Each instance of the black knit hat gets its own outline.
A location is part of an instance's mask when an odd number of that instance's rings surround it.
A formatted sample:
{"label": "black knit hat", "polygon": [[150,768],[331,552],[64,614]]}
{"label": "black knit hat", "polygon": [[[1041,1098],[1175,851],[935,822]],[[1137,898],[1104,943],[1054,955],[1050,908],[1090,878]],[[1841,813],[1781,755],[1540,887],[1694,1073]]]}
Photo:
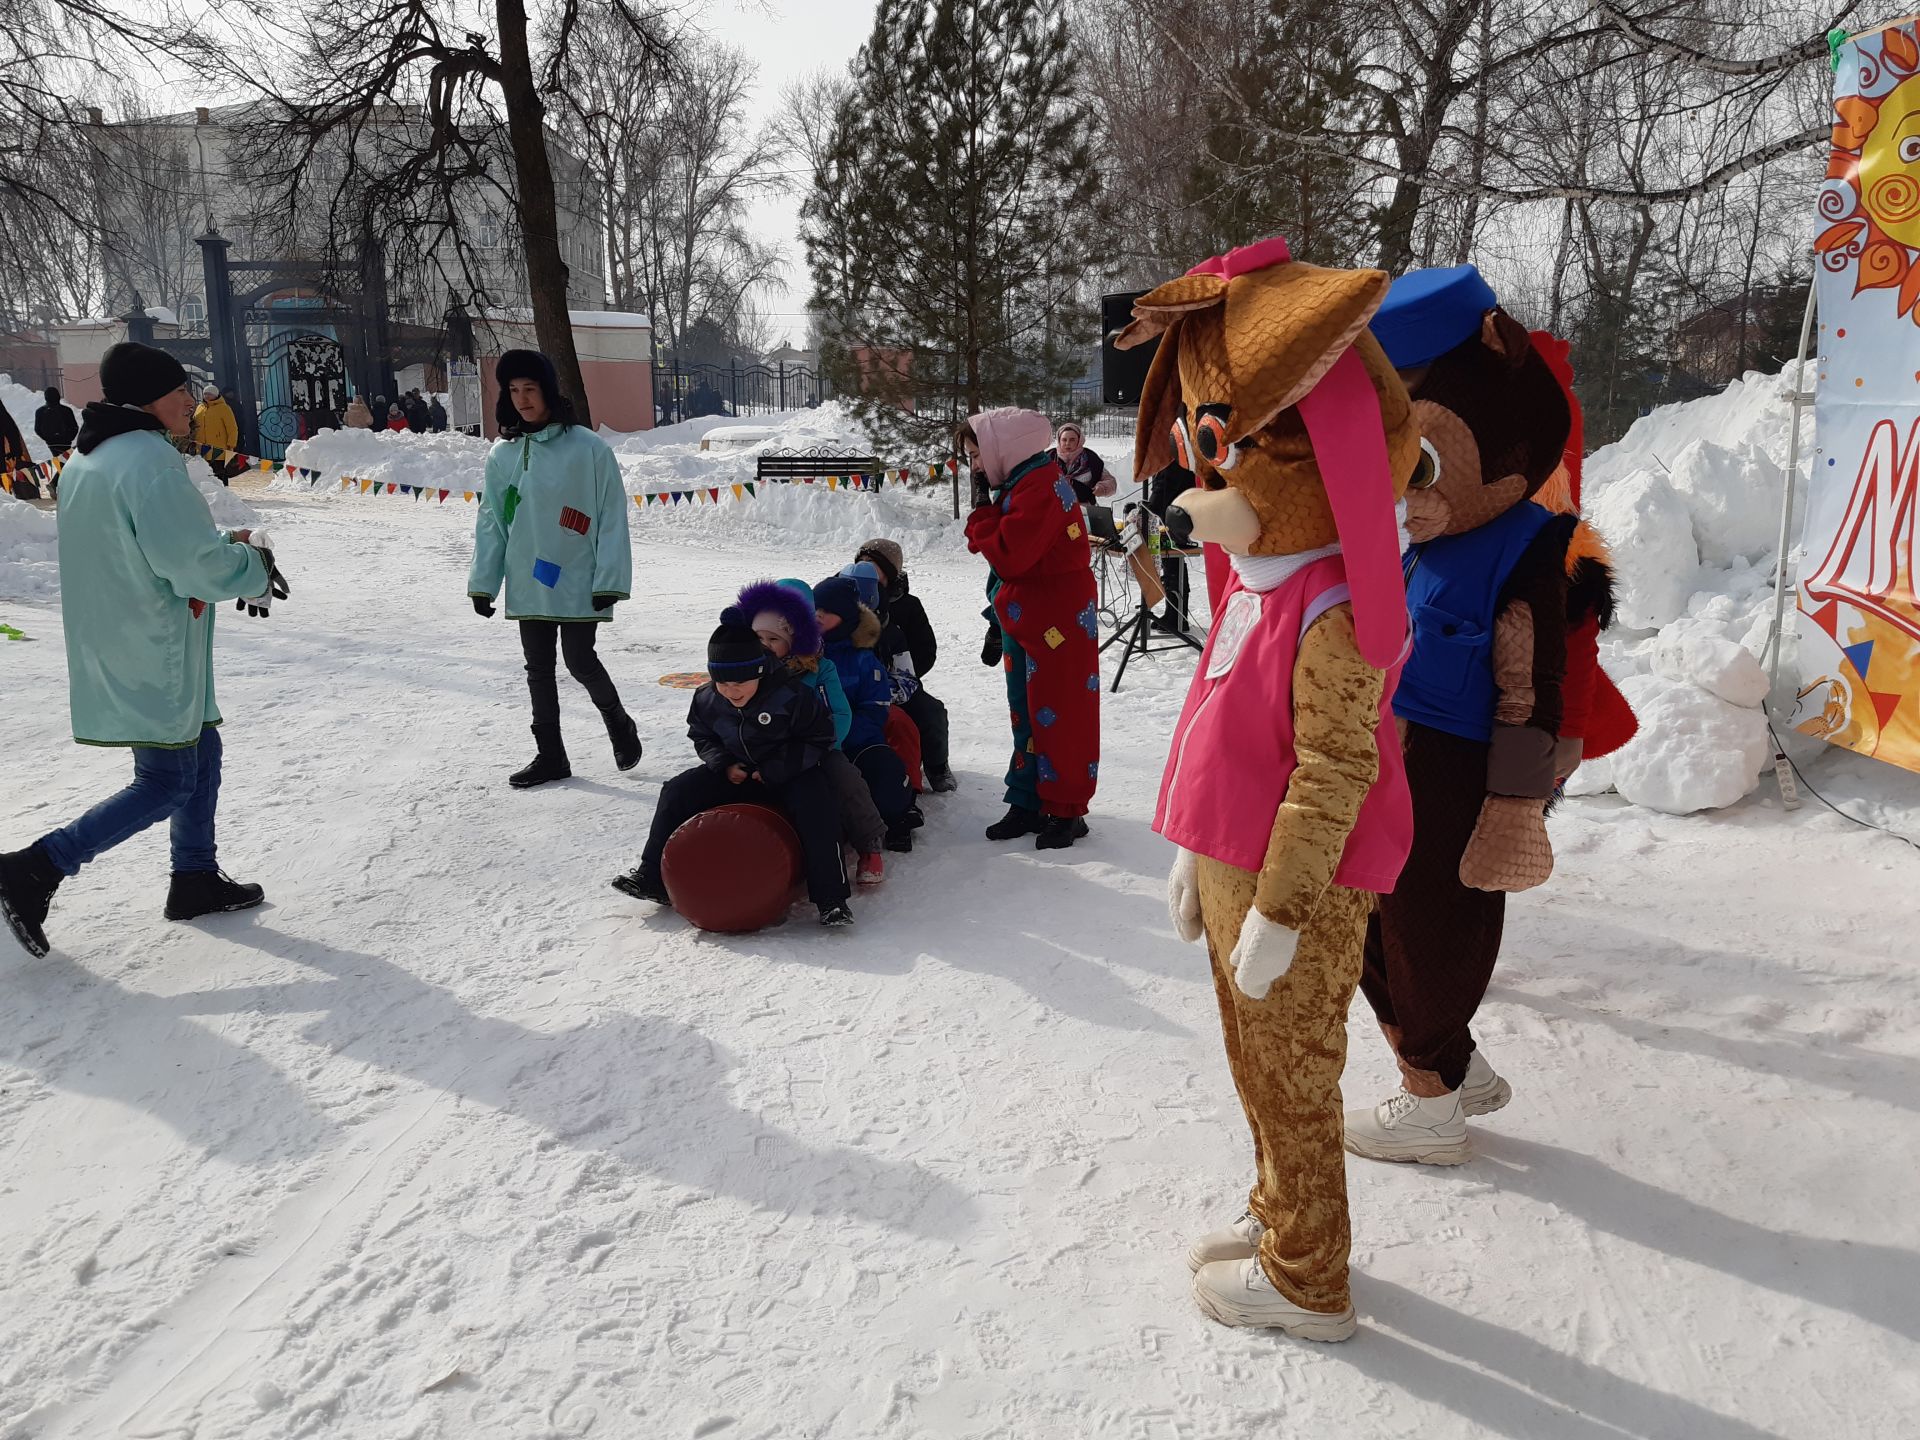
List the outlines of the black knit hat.
{"label": "black knit hat", "polygon": [[541,352],[529,349],[514,349],[503,352],[496,365],[498,395],[496,406],[496,425],[503,436],[514,437],[524,432],[525,424],[511,400],[510,387],[513,380],[533,380],[540,386],[549,412],[549,423],[571,425],[575,418],[572,403],[560,393],[556,370],[550,359]]}
{"label": "black knit hat", "polygon": [[765,669],[769,655],[756,633],[749,626],[723,621],[712,634],[708,643],[708,673],[715,682],[742,682],[757,679]]}
{"label": "black knit hat", "polygon": [[105,401],[110,404],[141,406],[151,403],[189,383],[189,377],[178,359],[166,352],[137,342],[125,341],[111,346],[101,358],[99,376]]}

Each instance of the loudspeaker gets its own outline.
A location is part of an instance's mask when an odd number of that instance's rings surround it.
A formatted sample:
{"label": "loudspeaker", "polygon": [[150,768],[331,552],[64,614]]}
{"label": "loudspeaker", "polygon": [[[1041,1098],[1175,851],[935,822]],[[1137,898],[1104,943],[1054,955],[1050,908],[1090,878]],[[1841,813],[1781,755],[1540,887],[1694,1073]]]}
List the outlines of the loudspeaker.
{"label": "loudspeaker", "polygon": [[1124,351],[1113,346],[1112,337],[1132,321],[1132,304],[1145,290],[1104,295],[1101,304],[1102,330],[1102,400],[1105,405],[1132,406],[1138,405],[1148,370],[1159,343],[1158,337],[1143,345]]}

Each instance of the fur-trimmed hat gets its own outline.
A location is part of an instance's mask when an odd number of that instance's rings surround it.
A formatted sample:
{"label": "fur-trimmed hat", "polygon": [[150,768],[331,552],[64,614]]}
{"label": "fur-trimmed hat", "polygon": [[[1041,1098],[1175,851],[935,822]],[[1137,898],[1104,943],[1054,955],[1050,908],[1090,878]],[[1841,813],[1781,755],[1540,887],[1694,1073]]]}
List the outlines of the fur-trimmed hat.
{"label": "fur-trimmed hat", "polygon": [[539,385],[549,412],[549,422],[566,426],[574,423],[575,415],[572,403],[560,391],[556,370],[551,360],[540,351],[528,349],[514,349],[503,352],[496,365],[497,398],[496,403],[496,426],[503,437],[514,438],[524,433],[526,427],[511,399],[510,388],[513,380],[533,380]]}
{"label": "fur-trimmed hat", "polygon": [[778,621],[787,638],[791,654],[799,656],[818,655],[823,648],[823,638],[811,593],[802,594],[787,582],[757,581],[740,590],[734,608],[757,633],[766,628],[764,622],[770,618]]}

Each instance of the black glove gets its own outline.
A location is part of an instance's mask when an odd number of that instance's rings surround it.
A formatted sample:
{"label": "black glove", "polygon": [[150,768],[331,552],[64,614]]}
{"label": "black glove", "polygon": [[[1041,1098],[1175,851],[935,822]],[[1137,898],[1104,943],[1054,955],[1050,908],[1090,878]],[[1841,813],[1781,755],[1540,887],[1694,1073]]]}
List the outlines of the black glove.
{"label": "black glove", "polygon": [[994,623],[988,630],[981,654],[981,660],[984,665],[991,667],[1000,665],[1002,661],[1003,649],[1002,633],[998,625]]}
{"label": "black glove", "polygon": [[613,595],[605,595],[597,594],[592,597],[592,607],[597,612],[609,611],[620,597]]}
{"label": "black glove", "polygon": [[277,569],[272,550],[264,546],[256,546],[268,573],[268,590],[258,597],[236,599],[236,610],[243,611],[253,618],[269,618],[271,600],[289,598],[290,587],[284,575]]}
{"label": "black glove", "polygon": [[477,594],[470,596],[476,614],[484,618],[491,618],[495,612],[495,607],[491,598]]}

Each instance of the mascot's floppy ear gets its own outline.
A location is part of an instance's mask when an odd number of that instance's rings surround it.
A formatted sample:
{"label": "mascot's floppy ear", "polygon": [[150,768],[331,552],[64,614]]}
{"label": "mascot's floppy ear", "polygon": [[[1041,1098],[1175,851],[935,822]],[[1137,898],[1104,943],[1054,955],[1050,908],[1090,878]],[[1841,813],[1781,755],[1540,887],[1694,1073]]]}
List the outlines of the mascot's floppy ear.
{"label": "mascot's floppy ear", "polygon": [[1143,479],[1164,469],[1173,459],[1172,429],[1180,414],[1181,386],[1179,372],[1179,348],[1182,325],[1177,319],[1165,332],[1149,367],[1139,402],[1135,436],[1145,438],[1136,444],[1134,474],[1136,479]]}
{"label": "mascot's floppy ear", "polygon": [[1137,298],[1133,305],[1134,320],[1114,337],[1115,348],[1129,349],[1150,340],[1173,326],[1185,314],[1220,304],[1226,295],[1228,281],[1217,275],[1190,273],[1163,284]]}
{"label": "mascot's floppy ear", "polygon": [[1234,279],[1226,304],[1225,344],[1234,390],[1227,439],[1232,444],[1267,427],[1280,412],[1297,404],[1351,347],[1387,294],[1389,277],[1379,270],[1331,270],[1292,261],[1245,273]]}

